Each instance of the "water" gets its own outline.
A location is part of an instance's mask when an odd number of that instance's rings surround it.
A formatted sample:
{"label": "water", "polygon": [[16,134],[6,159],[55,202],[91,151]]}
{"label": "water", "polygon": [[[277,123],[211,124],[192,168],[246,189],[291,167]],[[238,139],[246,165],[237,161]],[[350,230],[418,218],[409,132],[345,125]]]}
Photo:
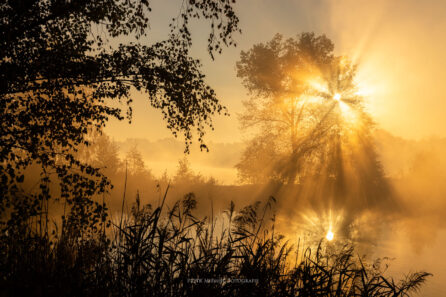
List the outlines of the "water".
{"label": "water", "polygon": [[[425,271],[433,274],[433,277],[429,277],[421,289],[415,296],[433,297],[446,296],[446,229],[429,230],[425,230],[425,236],[418,239],[423,242],[416,242],[417,239],[413,237],[413,233],[411,229],[411,225],[408,226],[402,223],[392,227],[387,230],[385,239],[379,244],[375,257],[385,257],[394,258],[390,263],[388,273],[392,275],[397,279],[404,277],[407,273],[419,271]],[[423,225],[423,221],[420,220],[415,223]]]}

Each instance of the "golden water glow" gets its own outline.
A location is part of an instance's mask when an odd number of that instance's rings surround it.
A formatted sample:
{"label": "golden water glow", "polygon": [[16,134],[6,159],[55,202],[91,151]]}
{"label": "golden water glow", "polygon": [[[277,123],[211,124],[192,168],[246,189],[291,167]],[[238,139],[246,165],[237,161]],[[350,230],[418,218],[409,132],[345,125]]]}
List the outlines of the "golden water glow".
{"label": "golden water glow", "polygon": [[302,233],[313,239],[317,242],[324,237],[326,239],[331,242],[334,238],[335,233],[339,231],[339,228],[343,221],[344,217],[342,210],[336,210],[330,209],[326,211],[306,211],[302,216],[303,220],[299,226],[295,226],[300,230],[304,232]]}

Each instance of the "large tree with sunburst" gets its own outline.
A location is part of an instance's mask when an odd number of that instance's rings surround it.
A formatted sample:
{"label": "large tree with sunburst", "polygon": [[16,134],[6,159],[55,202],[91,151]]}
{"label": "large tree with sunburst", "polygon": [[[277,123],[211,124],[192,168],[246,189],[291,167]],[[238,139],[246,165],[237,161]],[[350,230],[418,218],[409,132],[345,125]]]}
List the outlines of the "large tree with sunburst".
{"label": "large tree with sunburst", "polygon": [[362,98],[355,79],[356,67],[347,57],[333,55],[334,45],[325,35],[317,36],[313,33],[303,33],[294,38],[284,39],[279,33],[269,42],[255,45],[249,50],[241,53],[241,57],[237,64],[237,73],[252,96],[244,102],[245,110],[240,118],[243,127],[250,130],[254,135],[237,166],[240,178],[245,182],[256,183],[264,183],[272,180],[283,184],[298,184],[307,189],[303,192],[312,197],[321,196],[345,202],[346,199],[361,196],[360,201],[370,204],[378,196],[383,197],[388,195],[388,188],[379,162],[374,149],[372,136],[373,122],[368,114],[364,111]]}

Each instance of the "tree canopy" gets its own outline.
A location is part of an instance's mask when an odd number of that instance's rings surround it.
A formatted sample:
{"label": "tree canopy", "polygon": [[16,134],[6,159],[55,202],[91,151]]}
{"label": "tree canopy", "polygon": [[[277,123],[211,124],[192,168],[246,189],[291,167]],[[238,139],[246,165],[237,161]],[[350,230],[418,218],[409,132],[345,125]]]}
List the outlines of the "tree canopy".
{"label": "tree canopy", "polygon": [[[238,19],[233,9],[234,0],[188,0],[178,4],[179,14],[170,23],[170,33],[167,39],[150,44],[141,42],[149,37],[151,9],[150,0],[130,0],[126,1],[106,0],[8,0],[0,5],[0,140],[2,144],[0,148],[0,210],[13,209],[29,210],[34,214],[41,210],[40,202],[52,195],[47,185],[52,176],[60,181],[57,195],[79,205],[79,211],[85,212],[92,207],[92,202],[85,198],[104,191],[107,187],[108,182],[98,169],[79,161],[72,152],[81,144],[89,144],[86,135],[92,130],[100,130],[110,118],[131,119],[131,90],[143,91],[151,105],[162,112],[168,127],[174,135],[183,134],[187,150],[196,131],[201,148],[206,148],[203,138],[207,127],[212,127],[212,114],[226,112],[212,88],[206,84],[199,60],[192,58],[189,53],[192,41],[189,23],[191,19],[205,19],[210,27],[207,49],[211,57],[221,52],[223,46],[234,45],[233,33],[239,32]],[[38,163],[42,168],[40,191],[30,197],[19,187],[24,178],[23,171],[32,163]],[[19,195],[29,198],[18,199]],[[125,43],[121,40],[134,40]]]}
{"label": "tree canopy", "polygon": [[264,183],[270,181],[276,181],[281,183],[307,185],[311,195],[334,196],[354,196],[360,193],[370,193],[372,197],[378,192],[382,194],[386,188],[381,167],[377,159],[371,134],[373,127],[373,123],[369,115],[364,111],[363,100],[356,85],[355,76],[357,67],[346,57],[333,55],[334,45],[325,35],[317,36],[313,33],[303,33],[294,38],[285,39],[279,33],[270,42],[254,45],[249,51],[243,51],[237,64],[237,73],[252,97],[244,103],[245,109],[240,118],[243,128],[255,130],[255,135],[247,146],[237,167],[242,180],[251,183]]}

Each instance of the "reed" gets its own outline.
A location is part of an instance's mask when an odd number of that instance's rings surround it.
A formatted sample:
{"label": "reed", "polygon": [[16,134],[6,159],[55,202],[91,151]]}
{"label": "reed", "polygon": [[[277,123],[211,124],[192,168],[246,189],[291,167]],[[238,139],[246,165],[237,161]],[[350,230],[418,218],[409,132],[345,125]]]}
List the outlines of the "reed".
{"label": "reed", "polygon": [[264,204],[256,203],[236,211],[234,203],[221,215],[198,218],[194,213],[197,203],[194,194],[190,193],[170,207],[166,203],[167,190],[160,205],[153,209],[151,205],[142,205],[138,196],[128,215],[122,215],[117,224],[111,223],[105,233],[101,230],[81,233],[65,224],[59,231],[36,233],[32,226],[25,226],[16,232],[2,232],[1,237],[1,296],[297,296],[408,296],[419,289],[430,274],[425,272],[414,273],[399,281],[387,276],[379,266],[355,255],[355,248],[350,245],[333,247],[322,242],[316,247],[295,247],[274,231],[274,220],[265,220],[275,199],[271,198]]}

